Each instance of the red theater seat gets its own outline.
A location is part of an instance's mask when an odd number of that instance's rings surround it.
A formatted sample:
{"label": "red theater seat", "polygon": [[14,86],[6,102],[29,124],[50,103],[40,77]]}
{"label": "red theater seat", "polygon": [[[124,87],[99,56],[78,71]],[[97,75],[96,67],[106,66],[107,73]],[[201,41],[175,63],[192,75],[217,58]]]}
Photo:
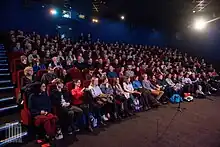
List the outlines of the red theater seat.
{"label": "red theater seat", "polygon": [[83,81],[83,87],[86,87],[86,89],[89,85],[91,81],[90,80],[87,80]]}
{"label": "red theater seat", "polygon": [[67,90],[70,92],[73,88],[73,82],[70,82],[66,83]]}
{"label": "red theater seat", "polygon": [[37,78],[40,80],[43,75],[43,74],[47,73],[47,70],[39,70],[37,73]]}

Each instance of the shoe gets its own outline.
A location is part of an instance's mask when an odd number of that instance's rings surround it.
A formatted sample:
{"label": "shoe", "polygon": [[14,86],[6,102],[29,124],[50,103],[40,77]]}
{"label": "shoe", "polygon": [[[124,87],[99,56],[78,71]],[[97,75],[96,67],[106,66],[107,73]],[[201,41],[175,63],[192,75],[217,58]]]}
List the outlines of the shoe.
{"label": "shoe", "polygon": [[90,126],[89,125],[88,130],[89,132],[93,132],[93,128]]}
{"label": "shoe", "polygon": [[209,91],[206,93],[209,95],[211,95],[211,92]]}
{"label": "shoe", "polygon": [[111,117],[109,113],[107,113],[107,117],[109,121]]}
{"label": "shoe", "polygon": [[75,132],[79,132],[80,130],[78,127],[74,126],[74,130]]}
{"label": "shoe", "polygon": [[73,129],[70,127],[68,127],[68,135],[72,135],[73,133]]}
{"label": "shoe", "polygon": [[102,120],[107,121],[108,121],[108,119],[104,114],[102,117]]}
{"label": "shoe", "polygon": [[103,126],[106,126],[106,124],[102,121],[99,123]]}
{"label": "shoe", "polygon": [[56,141],[57,140],[63,139],[63,135],[61,131],[61,130],[60,128],[57,132],[56,136],[55,137]]}
{"label": "shoe", "polygon": [[212,87],[211,89],[214,91],[217,91],[217,89]]}

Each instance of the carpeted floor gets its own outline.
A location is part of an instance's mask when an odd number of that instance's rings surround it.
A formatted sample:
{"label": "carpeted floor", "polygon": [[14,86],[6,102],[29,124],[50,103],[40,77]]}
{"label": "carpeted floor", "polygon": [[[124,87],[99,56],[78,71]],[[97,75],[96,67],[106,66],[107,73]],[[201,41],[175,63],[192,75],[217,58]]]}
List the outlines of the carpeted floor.
{"label": "carpeted floor", "polygon": [[[210,97],[215,101],[207,100],[209,99],[196,100],[191,103],[183,103],[181,106],[185,108],[182,113],[176,111],[176,105],[171,104],[158,109],[159,110],[152,110],[148,112],[139,113],[133,118],[123,121],[119,123],[111,124],[106,128],[96,130],[98,133],[94,135],[86,133],[77,135],[79,142],[73,142],[72,136],[66,137],[64,140],[58,141],[56,146],[61,147],[220,147],[220,97]],[[33,143],[30,143],[24,146],[30,146],[34,146]]]}

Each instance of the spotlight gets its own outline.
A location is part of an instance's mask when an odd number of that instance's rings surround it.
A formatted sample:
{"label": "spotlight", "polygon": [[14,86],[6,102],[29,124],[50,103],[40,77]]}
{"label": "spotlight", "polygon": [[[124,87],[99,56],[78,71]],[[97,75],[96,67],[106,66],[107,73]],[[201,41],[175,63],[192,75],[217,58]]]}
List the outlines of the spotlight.
{"label": "spotlight", "polygon": [[194,25],[193,24],[194,29],[198,30],[202,30],[206,28],[207,24],[207,23],[204,19],[200,18],[200,19],[195,20]]}
{"label": "spotlight", "polygon": [[121,19],[124,20],[126,18],[123,16],[121,16]]}
{"label": "spotlight", "polygon": [[196,11],[193,11],[194,14]]}
{"label": "spotlight", "polygon": [[56,15],[57,13],[58,12],[54,9],[51,9],[50,12],[52,15]]}
{"label": "spotlight", "polygon": [[92,19],[93,24],[94,23],[98,23],[100,21],[97,19]]}

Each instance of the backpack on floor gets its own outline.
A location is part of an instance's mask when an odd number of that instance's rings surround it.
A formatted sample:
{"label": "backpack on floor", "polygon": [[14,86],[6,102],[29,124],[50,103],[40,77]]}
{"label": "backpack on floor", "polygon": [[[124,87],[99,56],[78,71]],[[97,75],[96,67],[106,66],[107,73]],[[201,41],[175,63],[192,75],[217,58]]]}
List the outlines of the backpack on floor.
{"label": "backpack on floor", "polygon": [[173,103],[178,103],[183,101],[182,97],[178,94],[174,94],[170,99],[170,102]]}

